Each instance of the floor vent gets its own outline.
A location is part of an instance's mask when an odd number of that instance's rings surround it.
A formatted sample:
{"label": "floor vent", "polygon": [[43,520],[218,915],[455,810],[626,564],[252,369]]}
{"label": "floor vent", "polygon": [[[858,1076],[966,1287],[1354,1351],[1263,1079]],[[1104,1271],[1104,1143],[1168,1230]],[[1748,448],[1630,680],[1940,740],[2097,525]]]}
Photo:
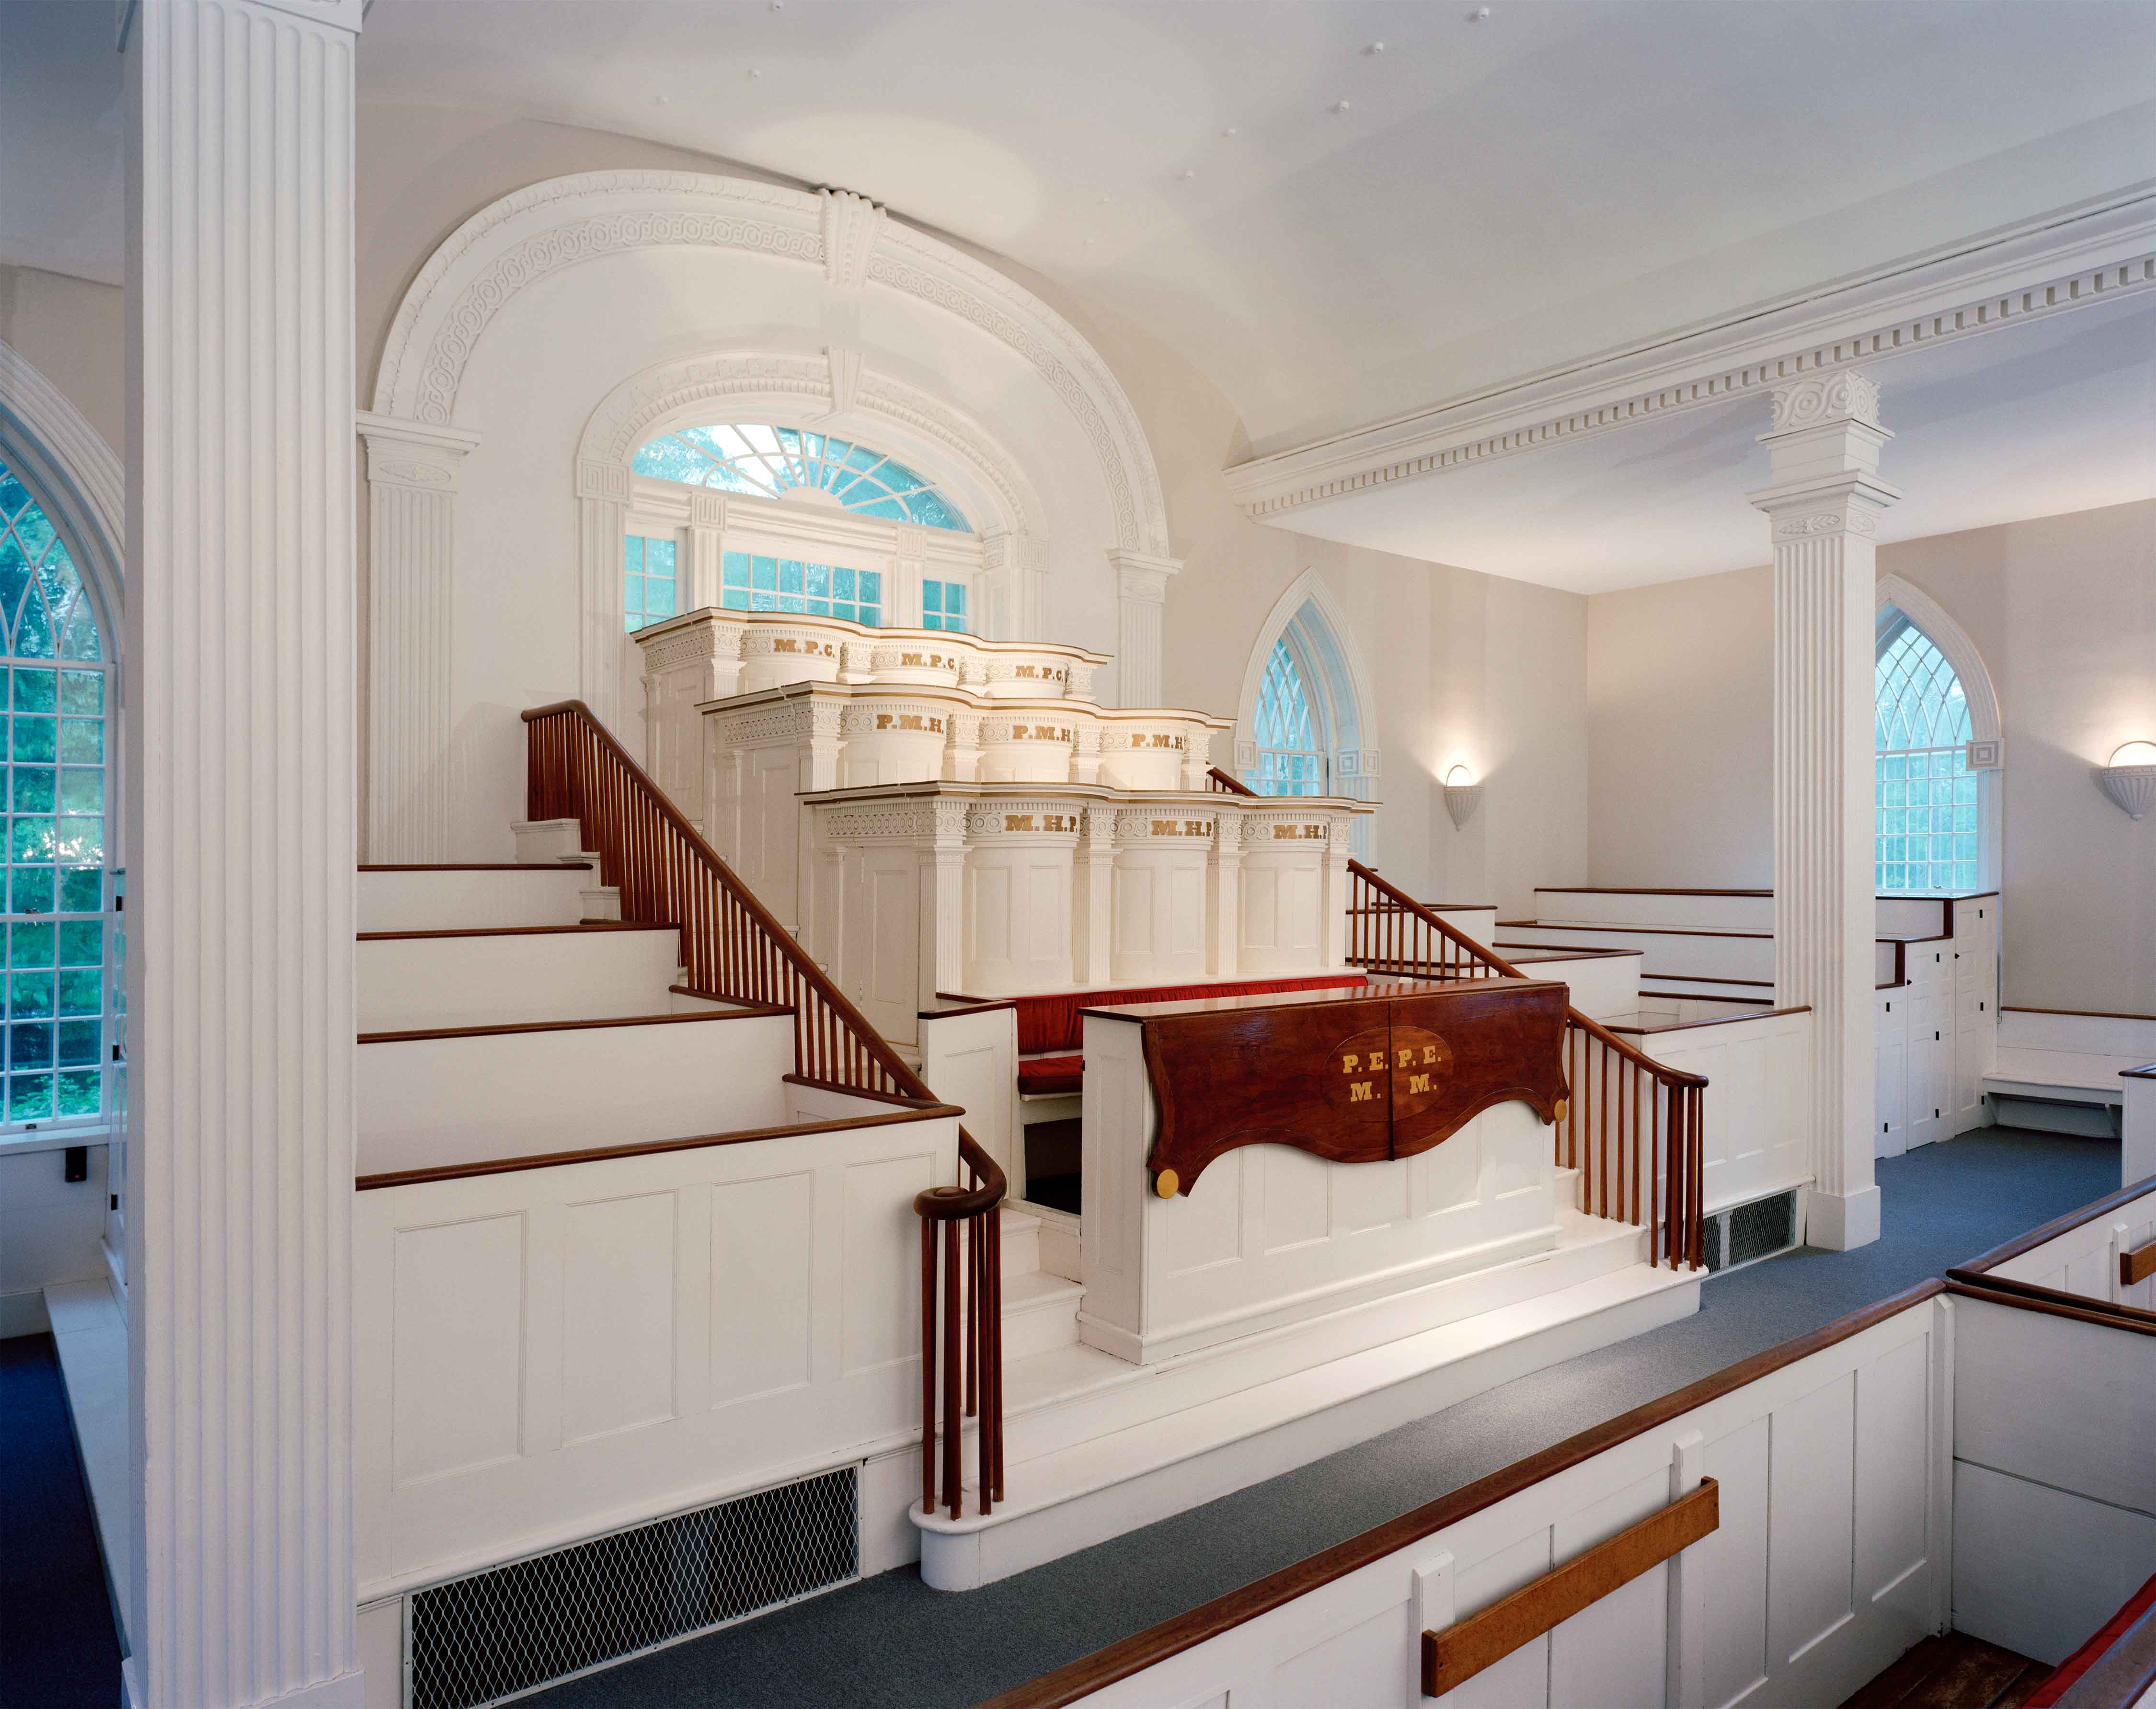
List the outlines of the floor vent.
{"label": "floor vent", "polygon": [[1796,1192],[1793,1189],[1715,1213],[1705,1219],[1704,1232],[1709,1273],[1737,1268],[1789,1250],[1796,1245]]}
{"label": "floor vent", "polygon": [[409,1600],[409,1709],[476,1709],[824,1591],[859,1578],[858,1467],[849,1466],[535,1556],[414,1594]]}

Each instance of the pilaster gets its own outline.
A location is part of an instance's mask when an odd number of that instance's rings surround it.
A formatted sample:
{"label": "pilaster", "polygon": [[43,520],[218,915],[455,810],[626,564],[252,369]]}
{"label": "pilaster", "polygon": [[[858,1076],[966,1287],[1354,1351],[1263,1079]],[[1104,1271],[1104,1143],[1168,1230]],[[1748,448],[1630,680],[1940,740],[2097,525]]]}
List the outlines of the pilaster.
{"label": "pilaster", "polygon": [[[353,83],[361,0],[300,7],[234,0],[163,0],[136,9],[124,44],[128,214],[128,729],[129,1004],[134,1050],[127,1114],[131,1563],[126,1696],[146,1709],[361,1703],[355,1626],[352,1308],[355,875],[357,835],[354,398]],[[408,563],[441,562],[421,478],[393,483],[418,542]]]}
{"label": "pilaster", "polygon": [[726,521],[726,498],[724,493],[701,490],[690,495],[690,519],[685,537],[685,562],[682,567],[680,612],[720,606],[722,586],[722,560]]}
{"label": "pilaster", "polygon": [[930,846],[921,852],[922,884],[919,918],[920,1008],[932,1008],[937,993],[963,991],[965,935],[964,893],[968,803],[962,799],[937,799],[930,803],[932,823]]}
{"label": "pilaster", "polygon": [[449,858],[451,792],[449,767],[455,501],[460,464],[479,440],[475,434],[361,412],[356,422],[365,448],[369,502],[367,814],[363,859],[378,863],[437,862]]}
{"label": "pilaster", "polygon": [[1075,857],[1073,944],[1075,979],[1080,984],[1104,985],[1111,981],[1111,916],[1116,809],[1112,805],[1096,804],[1085,808],[1083,829]]}
{"label": "pilaster", "polygon": [[1861,372],[1845,369],[1775,388],[1772,429],[1759,440],[1769,451],[1774,483],[1748,495],[1768,516],[1774,556],[1774,756],[1776,1003],[1810,1006],[1813,1026],[1810,1245],[1843,1250],[1878,1239],[1881,1217],[1872,1168],[1875,1091],[1873,944],[1876,934],[1873,824],[1876,531],[1878,517],[1900,495],[1876,477],[1881,449],[1892,436],[1878,424],[1878,386]]}
{"label": "pilaster", "polygon": [[624,630],[621,603],[622,562],[630,476],[629,465],[583,458],[577,464],[580,588],[579,665],[580,694],[599,718],[611,727],[618,724],[620,707]]}
{"label": "pilaster", "polygon": [[1243,826],[1240,813],[1223,809],[1218,813],[1209,872],[1208,970],[1210,974],[1228,978],[1240,972],[1240,885]]}
{"label": "pilaster", "polygon": [[997,531],[983,537],[978,592],[980,605],[978,632],[990,639],[1025,639],[1046,634],[1046,542],[1035,536]]}
{"label": "pilaster", "polygon": [[1118,602],[1117,705],[1125,707],[1150,707],[1163,705],[1164,695],[1163,660],[1165,591],[1168,582],[1182,567],[1181,561],[1122,550],[1111,550],[1107,556],[1116,574]]}

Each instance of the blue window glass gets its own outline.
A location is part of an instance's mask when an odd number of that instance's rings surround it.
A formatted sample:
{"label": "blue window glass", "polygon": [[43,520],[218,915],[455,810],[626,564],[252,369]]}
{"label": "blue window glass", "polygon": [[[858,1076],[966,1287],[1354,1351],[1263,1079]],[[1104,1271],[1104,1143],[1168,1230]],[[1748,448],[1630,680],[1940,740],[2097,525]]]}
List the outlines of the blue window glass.
{"label": "blue window glass", "polygon": [[638,451],[633,465],[639,475],[773,499],[804,486],[827,494],[845,509],[885,520],[956,531],[971,531],[968,520],[949,496],[909,466],[854,441],[790,427],[738,423],[685,429],[649,442]]}
{"label": "blue window glass", "polygon": [[966,613],[966,588],[963,582],[923,579],[921,627],[927,629],[963,632],[968,628]]}
{"label": "blue window glass", "polygon": [[0,1121],[9,1124],[100,1117],[108,1110],[106,1043],[119,1037],[110,1024],[113,999],[102,915],[108,904],[105,834],[110,788],[105,774],[106,668],[95,611],[65,545],[25,485],[0,465],[0,863],[7,865],[0,947],[5,956]]}
{"label": "blue window glass", "polygon": [[1964,690],[1952,667],[1929,637],[1905,618],[1889,631],[1878,652],[1876,670],[1875,876],[1880,891],[1973,890],[1979,881],[1977,777],[1968,767],[1966,747],[1973,731]]}
{"label": "blue window glass", "polygon": [[1255,715],[1258,764],[1256,773],[1247,781],[1260,793],[1280,796],[1322,795],[1326,788],[1326,759],[1318,744],[1303,675],[1283,636],[1270,653],[1260,685]]}
{"label": "blue window glass", "polygon": [[625,631],[632,634],[648,624],[665,620],[676,613],[676,544],[671,540],[632,536],[625,538],[624,557],[624,608]]}

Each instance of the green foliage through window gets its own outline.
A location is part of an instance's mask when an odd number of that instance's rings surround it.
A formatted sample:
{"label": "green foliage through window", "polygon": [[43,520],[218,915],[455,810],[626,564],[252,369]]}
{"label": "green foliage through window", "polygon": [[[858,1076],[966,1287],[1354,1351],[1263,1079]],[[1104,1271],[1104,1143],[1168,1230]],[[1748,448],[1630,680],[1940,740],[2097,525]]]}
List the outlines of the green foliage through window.
{"label": "green foliage through window", "polygon": [[856,443],[804,429],[747,423],[686,428],[652,440],[639,450],[632,465],[638,475],[773,499],[801,487],[826,495],[845,510],[896,522],[966,532],[971,526],[955,504],[926,477],[893,459]]}

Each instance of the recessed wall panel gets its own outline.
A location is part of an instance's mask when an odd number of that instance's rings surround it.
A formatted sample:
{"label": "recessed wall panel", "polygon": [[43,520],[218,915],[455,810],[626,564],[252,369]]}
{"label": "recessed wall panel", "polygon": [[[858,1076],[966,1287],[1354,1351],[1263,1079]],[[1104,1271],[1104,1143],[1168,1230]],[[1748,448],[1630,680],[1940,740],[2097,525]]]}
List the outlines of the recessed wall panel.
{"label": "recessed wall panel", "polygon": [[513,1214],[400,1231],[395,1236],[393,1350],[393,1461],[396,1482],[408,1483],[515,1457],[521,1449],[521,1383],[524,1349],[525,1219]]}
{"label": "recessed wall panel", "polygon": [[803,1384],[809,1381],[814,1176],[806,1171],[759,1179],[714,1183],[711,1193],[711,1391],[715,1405]]}
{"label": "recessed wall panel", "polygon": [[668,1192],[566,1207],[562,1236],[562,1425],[565,1440],[573,1441],[663,1419],[674,1413],[677,1270],[675,1193]]}

